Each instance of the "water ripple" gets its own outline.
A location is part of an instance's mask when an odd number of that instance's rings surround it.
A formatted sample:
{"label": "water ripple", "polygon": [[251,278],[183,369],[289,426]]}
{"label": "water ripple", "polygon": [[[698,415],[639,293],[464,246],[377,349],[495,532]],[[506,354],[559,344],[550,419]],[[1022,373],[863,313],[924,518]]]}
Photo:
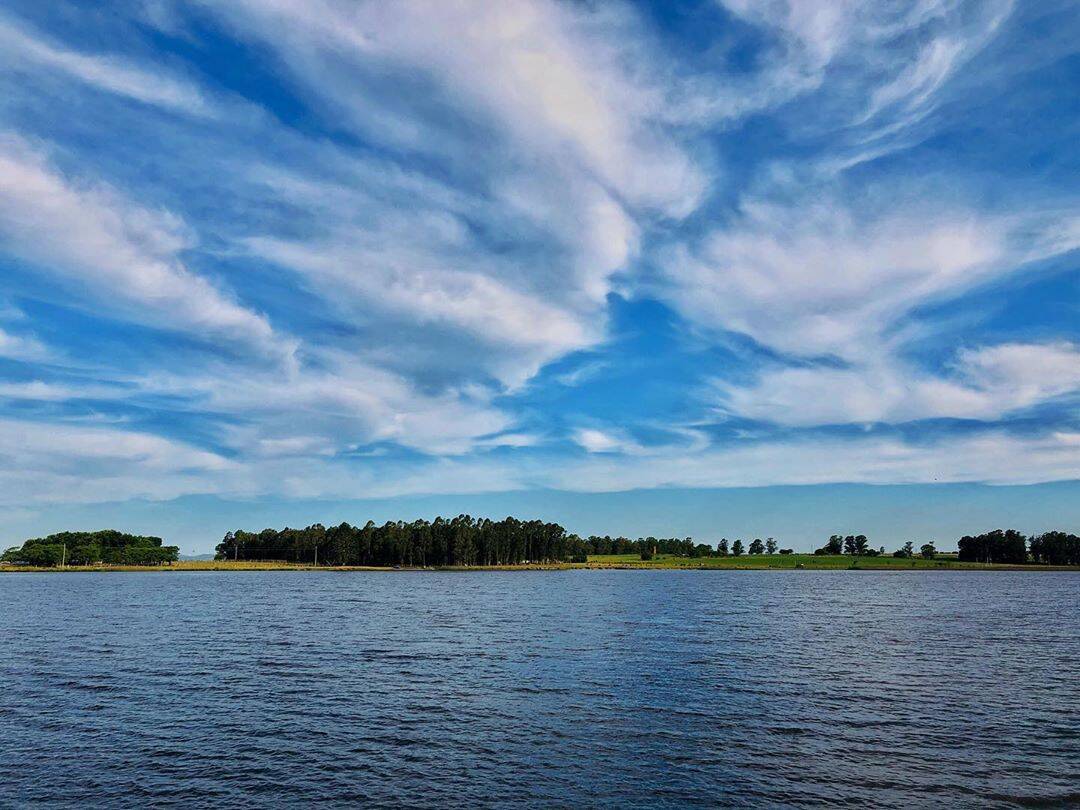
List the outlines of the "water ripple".
{"label": "water ripple", "polygon": [[302,806],[495,807],[511,803],[535,807],[1060,807],[1080,805],[1080,575],[1070,574],[748,572],[573,571],[464,574],[237,574],[0,576],[0,807],[259,807]]}

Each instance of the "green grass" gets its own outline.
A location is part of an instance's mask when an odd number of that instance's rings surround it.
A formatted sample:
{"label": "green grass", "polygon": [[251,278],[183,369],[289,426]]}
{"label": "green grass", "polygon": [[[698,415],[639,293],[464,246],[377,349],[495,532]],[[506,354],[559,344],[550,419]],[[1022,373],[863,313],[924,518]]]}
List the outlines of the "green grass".
{"label": "green grass", "polygon": [[41,567],[2,565],[0,571],[11,572],[69,571],[74,572],[110,572],[199,571],[243,571],[314,570],[310,564],[298,564],[281,561],[217,561],[185,560],[168,564],[147,566],[121,565],[68,566],[62,569],[51,567],[45,568]]}
{"label": "green grass", "polygon": [[[134,565],[105,565],[54,567],[21,566],[0,564],[0,573],[37,572],[162,572],[207,571],[295,571],[299,572],[324,571],[389,571],[398,569],[382,567],[356,566],[320,566],[316,568],[309,563],[295,563],[284,561],[210,561],[187,560],[161,565],[138,566]],[[522,565],[441,567],[433,570],[473,571],[478,570],[534,570],[563,569],[578,567],[568,563]],[[402,570],[422,570],[414,568]]]}
{"label": "green grass", "polygon": [[[440,568],[436,570],[472,571],[493,570],[547,570],[625,568],[635,569],[703,570],[766,569],[794,569],[798,564],[809,570],[1002,570],[1080,570],[1080,567],[1056,567],[1041,565],[996,565],[960,562],[952,554],[931,560],[916,559],[900,559],[889,556],[876,557],[818,556],[807,554],[779,555],[746,555],[739,557],[688,558],[662,554],[649,561],[642,561],[637,554],[621,555],[591,555],[586,563],[568,563]],[[273,561],[181,561],[161,566],[70,566],[64,569],[0,565],[0,572],[123,572],[244,571],[348,571],[365,570],[388,571],[393,569],[361,567],[314,567],[308,564]]]}
{"label": "green grass", "polygon": [[829,570],[854,569],[869,570],[1001,570],[1005,569],[1024,570],[1046,570],[1048,566],[1013,566],[960,562],[953,555],[927,560],[921,558],[903,559],[889,556],[867,557],[855,557],[839,555],[816,556],[811,554],[773,555],[753,555],[700,558],[691,558],[660,554],[650,561],[642,561],[637,554],[622,555],[589,555],[588,562],[589,567],[620,567],[674,569],[792,569],[801,564],[805,569]]}

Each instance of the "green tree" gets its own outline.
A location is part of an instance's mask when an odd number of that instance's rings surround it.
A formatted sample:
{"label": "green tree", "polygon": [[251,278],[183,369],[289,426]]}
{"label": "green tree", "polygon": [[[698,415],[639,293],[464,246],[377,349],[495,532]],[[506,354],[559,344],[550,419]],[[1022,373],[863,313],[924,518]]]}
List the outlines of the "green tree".
{"label": "green tree", "polygon": [[740,539],[736,539],[732,546],[732,554],[737,557],[743,555],[744,551],[744,544]]}
{"label": "green tree", "polygon": [[760,538],[757,538],[752,541],[749,547],[749,554],[754,555],[760,555],[764,553],[764,545]]}
{"label": "green tree", "polygon": [[958,542],[959,560],[989,563],[1022,564],[1027,561],[1027,538],[1017,530],[998,530],[979,535],[962,537]]}
{"label": "green tree", "polygon": [[776,553],[778,548],[778,545],[774,538],[770,537],[766,541],[766,554],[772,555]]}
{"label": "green tree", "polygon": [[729,546],[727,538],[722,538],[719,542],[717,546],[717,552],[718,556],[726,557],[729,553]]}
{"label": "green tree", "polygon": [[1080,536],[1059,531],[1051,531],[1030,538],[1031,557],[1036,562],[1054,565],[1080,565]]}
{"label": "green tree", "polygon": [[921,556],[925,559],[933,559],[936,554],[936,549],[932,542],[929,542],[921,546],[920,550]]}

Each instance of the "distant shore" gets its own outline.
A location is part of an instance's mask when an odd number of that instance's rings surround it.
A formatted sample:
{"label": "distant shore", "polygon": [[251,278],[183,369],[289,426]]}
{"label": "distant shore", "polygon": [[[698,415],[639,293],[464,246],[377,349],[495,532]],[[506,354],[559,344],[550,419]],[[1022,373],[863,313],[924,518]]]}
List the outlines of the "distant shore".
{"label": "distant shore", "polygon": [[715,557],[701,558],[660,555],[649,561],[642,560],[636,555],[594,555],[583,563],[530,563],[516,565],[408,567],[326,566],[280,561],[185,560],[159,565],[103,565],[52,567],[0,565],[0,573],[68,573],[262,571],[326,572],[374,571],[385,572],[449,571],[453,572],[566,570],[819,570],[900,571],[1080,571],[1080,566],[1027,565],[962,562],[947,556],[934,559],[802,554]]}

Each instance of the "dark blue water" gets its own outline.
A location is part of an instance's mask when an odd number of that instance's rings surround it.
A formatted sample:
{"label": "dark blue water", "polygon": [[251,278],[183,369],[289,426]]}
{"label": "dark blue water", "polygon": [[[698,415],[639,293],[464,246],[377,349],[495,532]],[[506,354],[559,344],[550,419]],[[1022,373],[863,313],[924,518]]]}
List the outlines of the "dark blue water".
{"label": "dark blue water", "polygon": [[1007,573],[699,572],[572,571],[491,573],[232,573],[0,575],[0,806],[202,807],[344,805],[629,807],[703,805],[915,807],[1080,805],[1080,575]]}

